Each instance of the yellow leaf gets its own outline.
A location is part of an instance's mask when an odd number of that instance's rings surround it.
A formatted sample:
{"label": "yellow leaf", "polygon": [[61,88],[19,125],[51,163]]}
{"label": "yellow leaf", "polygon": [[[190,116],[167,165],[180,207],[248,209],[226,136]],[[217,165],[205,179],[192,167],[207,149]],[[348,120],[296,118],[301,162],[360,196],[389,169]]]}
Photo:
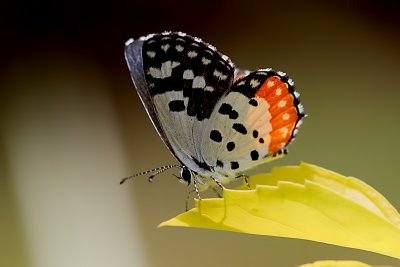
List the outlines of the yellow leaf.
{"label": "yellow leaf", "polygon": [[370,251],[398,258],[400,259],[400,215],[392,205],[381,195],[371,187],[356,178],[346,177],[325,169],[302,162],[299,166],[291,166],[274,168],[270,174],[260,174],[249,178],[250,190],[246,184],[235,190],[225,189],[223,198],[197,200],[193,209],[165,222],[159,226],[180,226],[205,228],[232,231],[251,234],[297,238]]}
{"label": "yellow leaf", "polygon": [[357,261],[338,261],[326,260],[324,261],[317,261],[313,263],[309,264],[305,264],[297,267],[371,267],[373,266]]}

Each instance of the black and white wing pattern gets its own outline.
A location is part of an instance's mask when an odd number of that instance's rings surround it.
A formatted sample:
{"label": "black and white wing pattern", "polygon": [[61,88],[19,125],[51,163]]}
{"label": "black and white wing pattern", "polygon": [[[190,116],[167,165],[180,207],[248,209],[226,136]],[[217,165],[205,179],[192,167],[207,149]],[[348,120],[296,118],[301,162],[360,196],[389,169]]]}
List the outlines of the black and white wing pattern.
{"label": "black and white wing pattern", "polygon": [[[220,175],[214,175],[222,180],[222,176],[231,178],[240,175],[246,170],[276,158],[276,156],[286,154],[286,147],[295,136],[301,123],[301,119],[304,115],[302,106],[298,100],[298,94],[293,87],[293,81],[282,72],[277,72],[270,69],[260,69],[240,78],[236,79],[235,83],[230,87],[216,105],[209,122],[203,133],[202,146],[202,155],[205,162],[213,167],[214,172]],[[221,136],[218,140],[212,139],[212,134]]]}
{"label": "black and white wing pattern", "polygon": [[302,108],[298,100],[298,95],[293,88],[293,82],[283,73],[268,69],[264,69],[249,73],[236,69],[228,57],[216,51],[215,47],[204,42],[200,39],[181,33],[164,32],[160,34],[152,34],[136,40],[129,40],[126,44],[125,55],[133,81],[146,110],[162,140],[183,166],[188,169],[195,180],[207,184],[210,179],[225,182],[231,180],[248,169],[266,161],[281,153],[292,139],[303,115]]}

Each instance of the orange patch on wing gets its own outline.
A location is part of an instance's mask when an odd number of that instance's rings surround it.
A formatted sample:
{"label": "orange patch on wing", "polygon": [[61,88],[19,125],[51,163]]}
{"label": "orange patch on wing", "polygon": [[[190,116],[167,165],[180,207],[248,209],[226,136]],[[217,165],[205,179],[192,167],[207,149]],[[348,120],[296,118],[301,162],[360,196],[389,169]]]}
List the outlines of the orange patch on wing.
{"label": "orange patch on wing", "polygon": [[268,102],[270,106],[272,106],[280,99],[284,96],[289,94],[288,88],[286,84],[281,81],[279,77],[273,76],[274,77],[269,77],[263,84],[258,91],[257,90],[256,96],[263,98]]}
{"label": "orange patch on wing", "polygon": [[271,138],[269,145],[269,155],[274,154],[284,147],[289,142],[296,124],[299,118],[294,102],[294,96],[289,92],[288,85],[282,81],[279,77],[274,76],[267,79],[256,93],[256,96],[263,98],[269,103],[269,111],[271,115],[271,124],[272,130],[270,134]]}
{"label": "orange patch on wing", "polygon": [[272,126],[272,131],[274,131],[278,129],[286,126],[289,125],[294,122],[294,123],[297,122],[298,118],[297,112],[296,108],[292,105],[284,110],[280,113],[273,116],[270,122]]}
{"label": "orange patch on wing", "polygon": [[284,147],[289,141],[291,137],[293,131],[295,127],[296,121],[293,122],[278,129],[277,129],[270,133],[271,139],[269,146],[269,154],[272,155],[274,154]]}
{"label": "orange patch on wing", "polygon": [[294,96],[291,94],[287,94],[281,98],[276,100],[272,106],[270,103],[270,106],[269,111],[272,117],[273,118],[277,116],[281,113],[285,111],[291,107],[294,107]]}

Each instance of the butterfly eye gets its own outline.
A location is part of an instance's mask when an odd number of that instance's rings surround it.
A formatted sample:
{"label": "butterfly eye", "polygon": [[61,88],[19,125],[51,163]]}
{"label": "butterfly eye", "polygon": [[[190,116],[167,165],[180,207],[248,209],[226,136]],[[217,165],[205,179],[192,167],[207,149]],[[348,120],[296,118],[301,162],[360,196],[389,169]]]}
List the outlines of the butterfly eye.
{"label": "butterfly eye", "polygon": [[190,171],[187,167],[182,167],[180,173],[181,182],[182,181],[187,182],[189,185],[191,182],[191,177],[192,175]]}

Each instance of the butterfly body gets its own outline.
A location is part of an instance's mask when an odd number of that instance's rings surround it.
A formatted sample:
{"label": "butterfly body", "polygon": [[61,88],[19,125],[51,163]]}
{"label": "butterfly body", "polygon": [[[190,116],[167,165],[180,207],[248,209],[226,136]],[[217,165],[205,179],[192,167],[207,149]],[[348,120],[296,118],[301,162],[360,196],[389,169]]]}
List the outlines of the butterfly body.
{"label": "butterfly body", "polygon": [[211,182],[226,183],[241,175],[247,170],[269,160],[285,152],[285,148],[294,136],[303,116],[303,111],[298,99],[298,95],[294,90],[292,80],[283,73],[268,69],[262,69],[252,72],[237,70],[228,57],[216,51],[215,47],[205,43],[201,39],[181,33],[166,32],[161,34],[152,34],[134,41],[130,39],[126,44],[125,55],[133,81],[143,104],[152,122],[164,143],[181,164],[181,179],[188,182],[192,180],[207,187]]}

